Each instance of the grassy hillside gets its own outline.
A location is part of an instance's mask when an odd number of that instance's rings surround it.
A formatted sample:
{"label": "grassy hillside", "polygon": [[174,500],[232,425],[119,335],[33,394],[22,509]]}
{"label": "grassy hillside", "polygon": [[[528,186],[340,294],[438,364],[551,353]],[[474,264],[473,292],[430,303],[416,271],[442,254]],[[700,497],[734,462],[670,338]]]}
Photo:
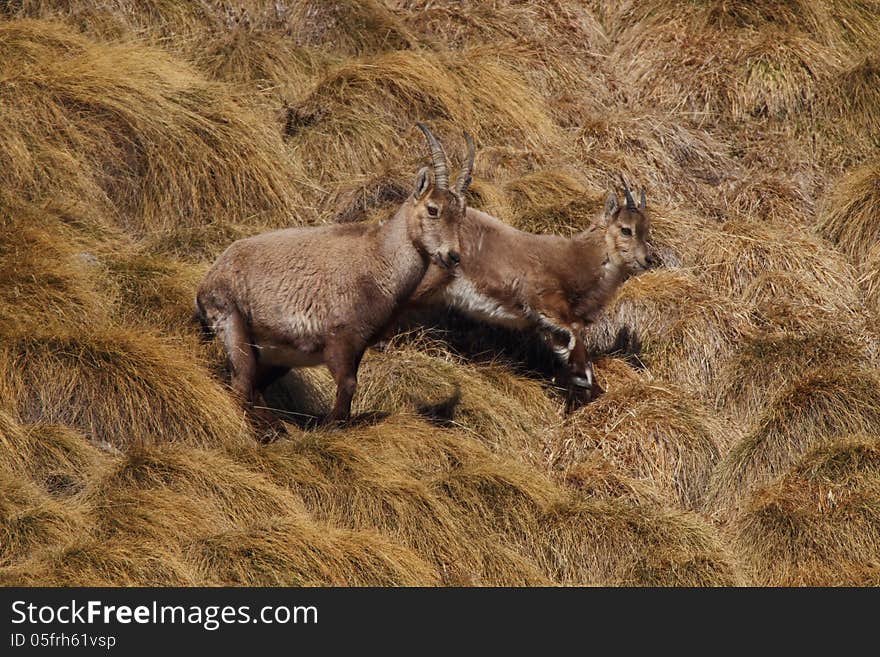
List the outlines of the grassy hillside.
{"label": "grassy hillside", "polygon": [[[875,329],[880,311],[880,2],[847,0],[648,0],[637,2],[381,0],[215,2],[15,0],[0,4],[0,579],[3,585],[548,585],[877,584],[880,580],[880,343]],[[546,376],[548,354],[522,337],[441,314],[366,355],[353,427],[326,433],[307,422],[328,410],[334,386],[324,369],[294,372],[269,390],[271,402],[291,412],[290,439],[260,447],[226,384],[218,346],[201,344],[189,319],[198,279],[230,241],[274,227],[380,219],[401,203],[425,154],[417,120],[429,122],[457,162],[463,155],[463,129],[474,135],[479,149],[469,203],[526,230],[568,234],[591,223],[620,172],[647,191],[662,268],[627,282],[590,334],[606,396],[570,415]]]}

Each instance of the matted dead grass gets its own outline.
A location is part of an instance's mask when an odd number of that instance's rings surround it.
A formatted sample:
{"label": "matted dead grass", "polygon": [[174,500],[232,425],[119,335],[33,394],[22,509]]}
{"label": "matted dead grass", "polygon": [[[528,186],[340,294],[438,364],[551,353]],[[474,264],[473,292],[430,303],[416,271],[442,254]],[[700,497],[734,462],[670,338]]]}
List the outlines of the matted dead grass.
{"label": "matted dead grass", "polygon": [[836,436],[854,433],[874,434],[880,432],[880,377],[875,369],[835,364],[808,371],[800,377],[793,377],[772,398],[761,413],[752,420],[744,436],[717,465],[711,480],[707,497],[707,507],[724,515],[733,514],[750,491],[782,474],[801,456],[811,449],[825,444]]}
{"label": "matted dead grass", "polygon": [[856,435],[833,440],[809,451],[778,479],[754,492],[743,509],[734,520],[732,530],[734,544],[757,584],[779,586],[877,586],[880,570],[880,440],[876,436]]}

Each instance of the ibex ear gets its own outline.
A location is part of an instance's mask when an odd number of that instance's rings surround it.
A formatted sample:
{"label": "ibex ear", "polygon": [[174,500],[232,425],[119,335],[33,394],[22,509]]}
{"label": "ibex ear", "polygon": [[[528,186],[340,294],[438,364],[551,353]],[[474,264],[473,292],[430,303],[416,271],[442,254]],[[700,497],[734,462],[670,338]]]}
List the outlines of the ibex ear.
{"label": "ibex ear", "polygon": [[607,226],[619,208],[619,203],[615,193],[609,193],[608,197],[607,197],[603,214],[601,218],[601,222],[603,226]]}
{"label": "ibex ear", "polygon": [[424,197],[424,196],[430,187],[433,181],[433,179],[430,168],[426,166],[420,169],[417,175],[413,194],[414,198],[418,200]]}

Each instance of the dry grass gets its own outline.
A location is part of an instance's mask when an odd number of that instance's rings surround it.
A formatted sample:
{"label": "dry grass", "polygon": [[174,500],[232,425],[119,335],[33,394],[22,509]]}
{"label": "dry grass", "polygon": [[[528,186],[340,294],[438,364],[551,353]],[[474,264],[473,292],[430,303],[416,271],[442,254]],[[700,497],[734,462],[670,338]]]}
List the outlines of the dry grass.
{"label": "dry grass", "polygon": [[880,223],[878,219],[880,207],[880,164],[873,162],[853,169],[839,179],[823,201],[822,208],[817,224],[817,229],[820,234],[837,245],[851,260],[856,266],[860,266],[866,259],[871,248],[880,238]]}
{"label": "dry grass", "polygon": [[819,85],[842,69],[846,53],[841,48],[840,36],[821,3],[808,1],[784,2],[724,2],[717,0],[682,2],[654,0],[637,5],[628,19],[633,26],[622,33],[614,61],[623,71],[623,80],[636,89],[641,100],[678,111],[684,111],[696,118],[714,120],[724,117],[740,120],[764,116],[783,118],[796,114],[815,98]]}
{"label": "dry grass", "polygon": [[72,425],[92,439],[122,448],[173,441],[214,446],[252,439],[245,424],[243,414],[231,396],[189,355],[169,341],[121,329],[108,329],[86,333],[58,331],[51,333],[5,334],[0,345],[0,397],[13,400],[17,416],[27,422],[45,421]]}
{"label": "dry grass", "polygon": [[880,377],[875,370],[834,365],[806,371],[801,377],[793,378],[773,396],[762,412],[754,417],[745,435],[718,464],[709,486],[708,507],[726,514],[734,513],[748,492],[780,475],[808,450],[825,444],[837,436],[852,433],[874,434],[880,432]]}
{"label": "dry grass", "polygon": [[779,586],[877,586],[880,567],[880,443],[876,436],[859,435],[836,439],[809,451],[778,479],[755,492],[733,523],[733,539],[756,583]]}
{"label": "dry grass", "polygon": [[550,440],[548,460],[554,468],[567,469],[573,464],[592,459],[597,450],[609,461],[633,478],[648,483],[674,505],[690,509],[699,508],[713,467],[733,440],[732,431],[698,403],[680,391],[658,382],[639,381],[613,387],[596,401],[570,417],[561,431]]}
{"label": "dry grass", "polygon": [[[627,2],[270,1],[221,2],[18,0],[0,7],[0,437],[0,585],[587,585],[878,584],[875,439],[880,433],[879,249],[876,114],[880,8],[859,0],[708,0]],[[589,333],[604,396],[569,416],[549,377],[553,357],[528,334],[492,329],[443,312],[364,358],[353,426],[331,433],[313,425],[331,405],[334,386],[323,368],[292,373],[269,389],[268,403],[288,413],[290,438],[261,447],[224,380],[218,345],[202,346],[190,321],[193,293],[209,262],[232,241],[273,227],[332,221],[382,221],[407,195],[426,152],[414,121],[430,122],[457,167],[464,154],[463,130],[475,135],[479,152],[468,202],[526,230],[567,235],[591,226],[621,174],[647,192],[655,246],[666,267],[629,280]]]}
{"label": "dry grass", "polygon": [[717,374],[717,365],[750,331],[750,325],[744,312],[732,299],[713,292],[684,270],[670,269],[647,273],[629,280],[590,331],[588,336],[595,349],[621,348],[636,355],[639,361],[653,373],[662,373],[665,379],[703,396],[714,384]]}
{"label": "dry grass", "polygon": [[[0,52],[7,62],[0,87],[3,100],[0,121],[0,139],[4,144],[0,160],[6,189],[32,199],[50,198],[61,193],[75,196],[101,208],[134,236],[181,226],[197,226],[219,222],[253,221],[255,217],[274,217],[293,212],[293,199],[284,167],[287,160],[279,135],[230,98],[229,90],[204,81],[197,73],[159,50],[137,45],[98,46],[59,24],[22,20],[0,23]],[[46,168],[59,175],[46,177]]]}

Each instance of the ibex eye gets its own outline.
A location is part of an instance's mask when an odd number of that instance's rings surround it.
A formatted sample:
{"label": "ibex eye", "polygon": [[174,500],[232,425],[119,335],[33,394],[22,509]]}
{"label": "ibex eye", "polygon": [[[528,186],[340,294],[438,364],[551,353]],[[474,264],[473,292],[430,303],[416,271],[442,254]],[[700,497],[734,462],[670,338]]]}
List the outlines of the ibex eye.
{"label": "ibex eye", "polygon": [[632,230],[628,227],[622,227],[621,230],[622,234],[626,236],[632,236]]}
{"label": "ibex eye", "polygon": [[430,217],[437,217],[439,214],[439,210],[440,209],[435,206],[427,206],[427,211]]}

